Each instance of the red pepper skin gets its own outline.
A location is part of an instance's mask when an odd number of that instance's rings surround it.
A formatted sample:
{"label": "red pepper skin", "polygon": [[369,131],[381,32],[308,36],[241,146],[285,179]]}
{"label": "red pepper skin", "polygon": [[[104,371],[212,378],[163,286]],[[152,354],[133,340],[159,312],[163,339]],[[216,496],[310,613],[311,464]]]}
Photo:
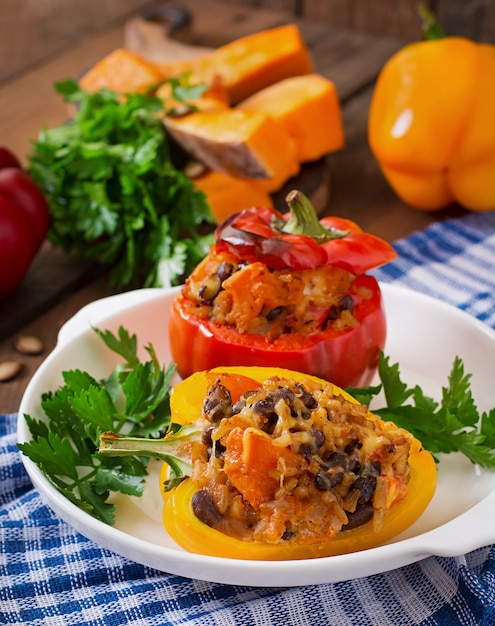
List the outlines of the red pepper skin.
{"label": "red pepper skin", "polygon": [[276,210],[264,208],[247,209],[232,215],[216,229],[216,245],[218,250],[224,248],[246,261],[251,262],[260,261],[274,269],[281,269],[287,267],[294,269],[313,269],[326,263],[326,255],[322,248],[313,238],[303,235],[277,234],[270,225],[273,218],[283,220],[284,216]]}
{"label": "red pepper skin", "polygon": [[343,268],[357,276],[373,268],[385,264],[398,256],[392,246],[380,238],[365,232],[356,224],[350,220],[336,217],[326,217],[320,220],[320,225],[349,233],[342,236],[319,244],[313,237],[307,235],[278,233],[271,226],[273,220],[289,220],[289,214],[284,215],[273,209],[267,208],[256,208],[244,210],[231,216],[216,229],[216,245],[218,250],[224,249],[249,262],[261,261],[273,269],[289,268],[294,270],[313,269],[326,264]]}
{"label": "red pepper skin", "polygon": [[[242,334],[227,326],[220,325],[209,319],[203,319],[187,313],[187,303],[181,294],[173,302],[169,324],[169,338],[171,353],[180,375],[185,378],[197,371],[207,370],[220,366],[276,366],[313,375],[333,383],[341,387],[366,385],[370,383],[375,373],[380,350],[384,348],[386,333],[386,322],[379,285],[373,276],[361,275],[353,282],[351,293],[355,301],[354,315],[359,323],[357,327],[338,332],[331,328],[312,336],[286,335],[270,343],[263,335]],[[364,290],[370,297],[360,297]]]}
{"label": "red pepper skin", "polygon": [[49,227],[50,219],[48,204],[42,192],[35,182],[30,178],[28,174],[17,168],[9,167],[0,170],[0,195],[6,198],[28,217],[30,224],[36,250],[39,248],[45,237]]}
{"label": "red pepper skin", "polygon": [[21,169],[21,165],[19,161],[15,155],[9,150],[4,146],[0,146],[0,170],[6,168],[14,167],[15,168]]}
{"label": "red pepper skin", "polygon": [[32,228],[28,218],[18,207],[5,197],[0,194],[0,299],[5,298],[13,292],[22,280],[28,270],[36,251]]}
{"label": "red pepper skin", "polygon": [[23,171],[20,163],[16,156],[4,146],[0,146],[0,299],[7,297],[14,291],[24,278],[34,257],[45,237],[50,223],[50,216],[48,204],[41,190],[27,173]]}

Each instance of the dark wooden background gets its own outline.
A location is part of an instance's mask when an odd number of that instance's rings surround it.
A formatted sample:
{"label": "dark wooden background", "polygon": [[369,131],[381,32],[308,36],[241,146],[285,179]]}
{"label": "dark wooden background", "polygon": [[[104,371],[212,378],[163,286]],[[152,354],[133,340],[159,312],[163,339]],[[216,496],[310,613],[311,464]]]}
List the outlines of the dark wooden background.
{"label": "dark wooden background", "polygon": [[[112,26],[132,11],[138,12],[161,3],[138,0],[1,0],[0,5],[0,84],[19,73],[36,66],[87,35]],[[418,0],[219,0],[226,4],[287,11],[295,16],[315,19],[334,27],[348,29],[386,37],[396,37],[402,40],[414,40],[421,37],[416,8]],[[495,0],[431,0],[425,3],[434,10],[447,33],[469,37],[480,41],[495,42]]]}

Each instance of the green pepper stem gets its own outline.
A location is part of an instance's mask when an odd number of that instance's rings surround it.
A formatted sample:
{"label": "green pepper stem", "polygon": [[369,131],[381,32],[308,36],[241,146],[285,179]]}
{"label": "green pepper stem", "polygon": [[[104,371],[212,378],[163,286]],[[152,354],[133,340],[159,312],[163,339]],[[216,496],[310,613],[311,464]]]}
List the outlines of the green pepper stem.
{"label": "green pepper stem", "polygon": [[426,40],[437,40],[445,37],[445,33],[439,24],[433,11],[424,3],[419,3],[417,6],[418,13],[422,21],[421,28],[424,36]]}
{"label": "green pepper stem", "polygon": [[326,238],[328,234],[326,230],[320,223],[314,207],[306,196],[301,192],[297,190],[293,190],[286,196],[286,201],[290,209],[290,216],[283,229],[284,233],[301,234],[309,236],[315,239]]}
{"label": "green pepper stem", "polygon": [[325,228],[320,222],[312,204],[306,196],[300,191],[296,190],[292,190],[285,198],[290,210],[290,216],[281,229],[283,233],[290,234],[297,234],[309,236],[321,244],[329,240],[341,238],[347,235],[349,231],[343,231],[332,228]]}
{"label": "green pepper stem", "polygon": [[189,451],[191,442],[200,440],[202,431],[200,425],[196,422],[183,426],[174,434],[161,439],[153,439],[125,436],[109,432],[103,433],[100,437],[99,453],[103,456],[123,457],[128,456],[142,456],[160,459],[170,466],[171,478],[168,482],[172,484],[176,479],[191,475],[192,469],[192,464]]}

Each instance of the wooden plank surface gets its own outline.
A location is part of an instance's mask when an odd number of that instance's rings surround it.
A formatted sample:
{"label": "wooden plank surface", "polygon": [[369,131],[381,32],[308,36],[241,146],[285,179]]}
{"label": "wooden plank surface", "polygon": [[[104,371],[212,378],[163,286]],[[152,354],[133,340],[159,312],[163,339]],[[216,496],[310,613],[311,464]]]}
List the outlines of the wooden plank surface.
{"label": "wooden plank surface", "polygon": [[29,0],[1,0],[0,5],[0,69],[0,83],[13,77],[18,74],[36,66],[55,54],[61,53],[66,47],[105,26],[114,24],[116,20],[128,15],[130,11],[136,10],[149,4],[149,0],[107,0],[103,3],[99,0],[44,0],[36,2]]}

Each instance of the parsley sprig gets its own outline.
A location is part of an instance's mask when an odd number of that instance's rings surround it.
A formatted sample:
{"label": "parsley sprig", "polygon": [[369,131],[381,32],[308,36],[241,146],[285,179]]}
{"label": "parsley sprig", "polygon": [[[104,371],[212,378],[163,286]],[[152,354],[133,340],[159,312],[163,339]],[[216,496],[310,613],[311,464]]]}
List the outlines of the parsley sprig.
{"label": "parsley sprig", "polygon": [[[58,390],[43,393],[40,404],[46,415],[45,419],[35,419],[28,415],[24,416],[33,440],[19,444],[20,450],[33,461],[63,495],[86,512],[109,524],[114,524],[115,509],[108,499],[113,491],[136,496],[142,495],[148,458],[158,458],[168,463],[170,470],[166,488],[171,488],[191,473],[192,468],[189,454],[190,442],[201,438],[201,429],[196,422],[182,427],[171,423],[170,404],[171,378],[175,370],[174,365],[160,366],[153,345],[145,346],[151,360],[141,362],[137,353],[137,338],[120,326],[117,336],[108,331],[95,330],[107,347],[123,359],[105,379],[97,380],[88,373],[77,370],[63,372],[64,383]],[[460,452],[476,464],[490,468],[495,467],[495,409],[479,415],[471,391],[471,375],[465,373],[461,358],[456,357],[440,401],[427,397],[419,386],[409,387],[402,381],[398,364],[390,364],[390,358],[381,354],[379,366],[380,385],[347,389],[358,401],[368,406],[383,392],[386,406],[372,409],[373,413],[412,432],[432,454]]]}
{"label": "parsley sprig", "polygon": [[[84,92],[73,79],[56,83],[55,88],[75,109],[75,114],[67,123],[51,129],[43,129],[34,143],[28,171],[44,192],[50,207],[51,225],[47,238],[57,247],[86,259],[94,259],[104,266],[111,266],[110,281],[118,287],[132,285],[154,287],[175,285],[205,256],[211,244],[212,234],[199,232],[213,221],[205,195],[194,187],[183,171],[183,157],[170,141],[162,121],[167,105],[159,98],[150,94],[126,94],[125,97],[106,89],[91,93]],[[171,96],[175,102],[183,102],[198,95],[201,86],[189,84],[186,78],[171,80]]]}
{"label": "parsley sprig", "polygon": [[42,394],[41,405],[47,419],[37,419],[25,414],[26,423],[32,436],[32,441],[18,444],[21,451],[35,463],[57,489],[69,500],[88,513],[111,525],[114,521],[114,506],[107,501],[112,491],[137,496],[142,495],[148,458],[139,456],[102,457],[97,450],[101,433],[106,431],[148,438],[160,438],[170,429],[170,380],[176,368],[172,365],[164,368],[159,363],[152,345],[145,346],[151,360],[141,363],[137,353],[137,339],[121,326],[117,336],[108,331],[95,330],[107,347],[123,357],[123,362],[119,363],[105,379],[98,380],[86,372],[75,370],[63,372],[64,384],[54,392],[50,391]]}
{"label": "parsley sprig", "polygon": [[441,400],[437,401],[425,395],[419,386],[409,387],[402,381],[398,364],[390,364],[390,358],[382,354],[379,363],[379,376],[382,384],[361,388],[348,388],[349,393],[368,407],[372,400],[383,391],[386,406],[381,408],[372,407],[372,412],[387,421],[391,421],[411,432],[433,454],[459,452],[465,455],[470,461],[483,467],[495,468],[495,408],[480,415],[473,398],[471,387],[471,374],[465,372],[464,364],[459,356],[455,357],[448,379],[448,385],[442,388]]}

